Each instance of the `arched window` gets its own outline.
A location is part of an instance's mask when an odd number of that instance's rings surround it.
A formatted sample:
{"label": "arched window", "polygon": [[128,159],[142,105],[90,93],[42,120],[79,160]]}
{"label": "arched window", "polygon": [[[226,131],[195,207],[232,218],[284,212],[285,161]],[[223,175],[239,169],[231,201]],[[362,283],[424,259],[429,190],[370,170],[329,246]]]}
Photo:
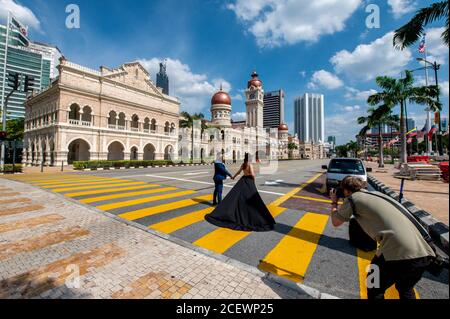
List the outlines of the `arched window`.
{"label": "arched window", "polygon": [[83,113],[81,117],[82,123],[82,125],[87,126],[91,126],[92,122],[92,111],[91,107],[87,106],[86,105],[83,109]]}
{"label": "arched window", "polygon": [[145,133],[149,133],[150,129],[150,122],[149,118],[145,118],[144,123],[144,131]]}
{"label": "arched window", "polygon": [[118,122],[118,129],[123,130],[125,130],[126,121],[126,117],[124,113],[122,111],[119,115]]}
{"label": "arched window", "polygon": [[150,128],[151,132],[154,132],[152,133],[156,132],[157,128],[157,123],[155,119],[153,119],[151,120],[151,124]]}
{"label": "arched window", "polygon": [[134,131],[138,131],[139,129],[139,118],[136,114],[132,116],[131,123],[131,130]]}
{"label": "arched window", "polygon": [[165,123],[164,132],[167,136],[168,135],[170,131],[170,123],[168,122]]}
{"label": "arched window", "polygon": [[170,128],[170,132],[171,134],[175,133],[176,126],[175,123],[171,123]]}
{"label": "arched window", "polygon": [[110,111],[109,113],[108,124],[108,128],[112,129],[116,129],[117,127],[117,113],[114,111]]}
{"label": "arched window", "polygon": [[72,124],[78,124],[80,119],[80,109],[79,105],[75,104],[73,104],[70,106],[69,117],[69,123]]}

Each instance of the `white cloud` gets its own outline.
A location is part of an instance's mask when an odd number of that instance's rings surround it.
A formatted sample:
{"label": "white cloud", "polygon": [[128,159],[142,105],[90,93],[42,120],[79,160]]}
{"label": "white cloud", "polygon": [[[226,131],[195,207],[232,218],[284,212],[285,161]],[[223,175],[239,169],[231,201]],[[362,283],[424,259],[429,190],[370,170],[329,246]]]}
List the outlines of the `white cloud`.
{"label": "white cloud", "polygon": [[32,11],[28,8],[19,4],[13,0],[0,0],[0,19],[6,21],[9,11],[12,12],[13,16],[17,18],[20,22],[31,27],[36,30],[41,31],[40,22]]}
{"label": "white cloud", "polygon": [[387,0],[388,4],[391,8],[391,12],[392,12],[395,18],[398,18],[407,13],[408,13],[412,12],[416,10],[417,2],[414,0]]}
{"label": "white cloud", "polygon": [[236,112],[238,113],[233,113],[231,117],[233,121],[245,121],[246,119],[246,112]]}
{"label": "white cloud", "polygon": [[344,106],[343,109],[344,111],[349,112],[353,112],[359,110],[360,110],[361,107],[359,105],[356,105],[352,106]]}
{"label": "white cloud", "polygon": [[380,75],[386,75],[390,76],[399,75],[405,68],[405,67],[412,58],[412,53],[408,48],[401,51],[395,50],[392,44],[393,32],[390,32],[368,44],[360,44],[351,52],[344,50],[338,52],[329,60],[334,66],[337,73],[343,73],[353,79],[358,79],[367,81],[371,80]]}
{"label": "white cloud", "polygon": [[366,112],[360,108],[360,109],[353,110],[353,114],[348,114],[348,112],[342,112],[329,116],[325,115],[325,120],[326,134],[327,136],[331,135],[336,136],[337,142],[338,145],[346,143],[351,140],[356,141],[356,136],[362,128],[362,125],[357,124],[356,120],[358,117],[366,115]]}
{"label": "white cloud", "polygon": [[327,71],[323,70],[320,70],[313,73],[311,80],[308,84],[308,88],[313,89],[315,89],[319,87],[324,87],[328,89],[335,89],[339,88],[343,86],[343,82],[335,75]]}
{"label": "white cloud", "polygon": [[346,91],[345,97],[347,100],[362,101],[366,102],[369,96],[373,95],[373,94],[377,93],[377,91],[373,89],[365,90],[366,91],[361,91],[355,88],[351,87],[346,87],[347,93]]}
{"label": "white cloud", "polygon": [[[169,77],[170,93],[172,96],[176,96],[180,98],[182,110],[185,110],[191,112],[198,112],[210,106],[210,100],[213,94],[218,90],[221,84],[225,91],[230,92],[231,88],[231,84],[225,80],[220,78],[209,80],[207,75],[203,74],[197,74],[191,71],[189,65],[183,63],[179,60],[167,59],[167,72]],[[162,59],[156,58],[150,59],[141,59],[139,61],[149,72],[154,82],[155,82],[156,75],[159,71],[159,64]]]}
{"label": "white cloud", "polygon": [[343,30],[347,19],[354,13],[362,1],[360,0],[316,0],[312,1],[308,0],[237,0],[228,6],[229,9],[233,10],[238,18],[243,21],[249,32],[255,36],[257,43],[260,47],[269,47],[280,46],[286,44],[294,44],[302,41],[313,42],[318,41],[321,36],[326,35],[330,35]]}
{"label": "white cloud", "polygon": [[436,61],[440,64],[445,64],[448,59],[448,48],[443,42],[441,36],[445,29],[444,27],[440,28],[433,28],[426,30],[426,43],[428,56],[427,59],[432,62]]}
{"label": "white cloud", "polygon": [[448,99],[449,97],[449,81],[444,81],[440,83],[439,84],[440,87],[441,93],[444,97]]}
{"label": "white cloud", "polygon": [[304,77],[305,79],[307,72],[306,71],[300,71],[299,73],[303,79]]}

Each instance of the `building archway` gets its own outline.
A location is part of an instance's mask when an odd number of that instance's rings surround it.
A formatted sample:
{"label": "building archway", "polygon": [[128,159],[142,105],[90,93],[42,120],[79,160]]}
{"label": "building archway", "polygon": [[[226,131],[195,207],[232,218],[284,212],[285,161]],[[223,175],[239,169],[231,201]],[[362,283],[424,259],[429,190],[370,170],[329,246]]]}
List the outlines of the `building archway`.
{"label": "building archway", "polygon": [[143,159],[146,160],[155,160],[155,148],[152,144],[148,144],[144,147],[143,154]]}
{"label": "building archway", "polygon": [[108,160],[124,160],[124,146],[119,142],[115,141],[110,144],[108,148]]}
{"label": "building archway", "polygon": [[90,147],[88,143],[84,140],[82,139],[76,139],[69,144],[68,149],[68,158],[67,160],[68,164],[72,164],[75,161],[89,161],[90,159]]}
{"label": "building archway", "polygon": [[49,144],[50,144],[50,166],[54,166],[55,164],[55,148],[53,140],[51,140]]}
{"label": "building archway", "polygon": [[135,146],[131,148],[130,153],[130,160],[138,160],[138,151],[137,146],[136,148]]}
{"label": "building archway", "polygon": [[173,159],[174,155],[174,149],[172,145],[168,145],[165,147],[164,154],[164,160],[169,160],[169,161]]}
{"label": "building archway", "polygon": [[233,163],[236,163],[236,152],[234,149],[232,155],[233,159]]}
{"label": "building archway", "polygon": [[81,109],[79,105],[74,103],[69,108],[69,120],[73,120],[77,121],[80,120],[80,113]]}

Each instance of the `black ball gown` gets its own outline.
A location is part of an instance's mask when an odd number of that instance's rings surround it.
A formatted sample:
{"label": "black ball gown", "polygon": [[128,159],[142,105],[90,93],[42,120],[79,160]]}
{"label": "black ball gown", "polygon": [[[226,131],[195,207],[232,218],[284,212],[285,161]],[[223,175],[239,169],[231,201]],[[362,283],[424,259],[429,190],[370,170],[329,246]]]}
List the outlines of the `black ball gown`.
{"label": "black ball gown", "polygon": [[205,216],[205,219],[212,224],[220,227],[229,228],[234,230],[247,231],[257,231],[255,232],[269,231],[274,229],[275,221],[259,194],[255,184],[254,179],[250,176],[243,176],[216,208],[213,212]]}

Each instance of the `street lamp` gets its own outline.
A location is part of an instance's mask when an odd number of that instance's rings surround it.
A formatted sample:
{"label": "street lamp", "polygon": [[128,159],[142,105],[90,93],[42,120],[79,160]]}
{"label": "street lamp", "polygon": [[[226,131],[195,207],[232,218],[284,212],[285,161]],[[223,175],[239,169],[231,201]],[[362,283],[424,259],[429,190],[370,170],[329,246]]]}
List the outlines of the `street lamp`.
{"label": "street lamp", "polygon": [[[424,62],[427,64],[429,64],[434,71],[435,73],[435,84],[438,89],[438,83],[438,75],[437,71],[440,69],[440,65],[435,61],[433,63],[429,61],[424,58],[418,57],[416,60],[420,62]],[[443,155],[442,137],[442,133],[441,120],[440,112],[438,109],[438,151],[440,155]],[[439,102],[439,93],[437,96],[437,102]],[[427,68],[426,65],[425,68]]]}

